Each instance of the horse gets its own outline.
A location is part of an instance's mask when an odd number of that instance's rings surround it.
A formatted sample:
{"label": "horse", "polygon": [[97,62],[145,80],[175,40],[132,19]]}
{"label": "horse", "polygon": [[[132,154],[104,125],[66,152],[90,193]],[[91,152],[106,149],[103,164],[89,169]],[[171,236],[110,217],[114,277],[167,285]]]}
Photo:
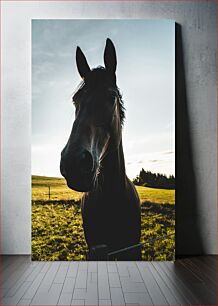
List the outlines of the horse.
{"label": "horse", "polygon": [[[78,89],[72,99],[75,106],[75,120],[67,143],[61,153],[60,172],[65,179],[69,188],[84,193],[81,203],[82,216],[85,239],[89,249],[89,259],[92,260],[95,258],[93,251],[105,247],[108,253],[139,244],[141,232],[141,216],[139,196],[133,184],[126,175],[123,149],[122,142],[122,128],[125,116],[125,111],[121,94],[116,81],[116,75],[117,59],[115,47],[112,41],[108,37],[104,51],[104,63],[105,67],[99,66],[97,68],[91,69],[80,47],[76,48],[76,62],[78,71],[82,79]],[[141,260],[141,249],[137,247],[126,251],[118,253],[109,258],[115,260]],[[97,260],[102,260],[99,256]]]}

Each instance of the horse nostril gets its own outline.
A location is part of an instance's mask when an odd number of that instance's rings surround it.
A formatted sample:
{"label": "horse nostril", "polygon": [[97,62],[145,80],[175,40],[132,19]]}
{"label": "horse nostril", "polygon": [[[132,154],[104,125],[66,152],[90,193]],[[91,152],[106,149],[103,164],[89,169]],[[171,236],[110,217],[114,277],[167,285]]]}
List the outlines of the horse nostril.
{"label": "horse nostril", "polygon": [[81,156],[80,164],[81,162],[81,168],[85,171],[83,172],[88,172],[92,170],[93,166],[93,159],[91,153],[88,151],[84,151]]}

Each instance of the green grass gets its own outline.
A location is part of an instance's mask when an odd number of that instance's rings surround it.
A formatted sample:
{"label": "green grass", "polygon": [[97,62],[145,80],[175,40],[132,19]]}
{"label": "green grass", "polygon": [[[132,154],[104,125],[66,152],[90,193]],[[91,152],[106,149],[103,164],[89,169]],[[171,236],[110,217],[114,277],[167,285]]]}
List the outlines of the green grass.
{"label": "green grass", "polygon": [[140,186],[136,186],[136,188],[140,198],[140,201],[143,202],[145,201],[160,204],[175,204],[175,190],[161,189],[145,187]]}
{"label": "green grass", "polygon": [[[87,248],[83,233],[81,213],[79,202],[83,194],[71,190],[67,187],[64,179],[34,176],[32,178],[32,256],[33,260],[85,260]],[[142,260],[173,260],[175,245],[174,241],[175,215],[175,190],[156,189],[138,186],[136,187],[140,197],[142,213],[142,221],[141,242],[143,243],[154,239],[161,238],[166,235],[173,235],[169,238],[159,240],[155,242],[145,244],[142,248]],[[50,201],[49,198],[49,190],[48,186],[50,186]]]}
{"label": "green grass", "polygon": [[59,204],[50,202],[39,202],[32,204],[32,256],[33,260],[85,260],[85,256],[87,249],[83,233],[81,213],[79,204],[71,205],[71,203],[64,202]]}

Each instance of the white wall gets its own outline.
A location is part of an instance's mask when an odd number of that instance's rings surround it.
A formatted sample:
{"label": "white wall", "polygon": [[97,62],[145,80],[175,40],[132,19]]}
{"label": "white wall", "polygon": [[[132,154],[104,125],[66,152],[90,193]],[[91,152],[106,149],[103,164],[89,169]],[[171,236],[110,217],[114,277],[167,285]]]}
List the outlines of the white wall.
{"label": "white wall", "polygon": [[173,19],[179,24],[177,40],[177,105],[177,199],[177,253],[182,254],[192,254],[201,252],[209,254],[217,254],[216,237],[216,220],[217,216],[216,207],[216,155],[216,7],[216,1],[119,1],[95,1],[66,2],[24,1],[2,1],[2,39],[1,43],[2,55],[2,65],[1,69],[2,81],[2,106],[1,110],[2,124],[2,141],[1,228],[1,254],[31,254],[31,184],[30,180],[31,164],[31,19],[40,18],[120,18]]}

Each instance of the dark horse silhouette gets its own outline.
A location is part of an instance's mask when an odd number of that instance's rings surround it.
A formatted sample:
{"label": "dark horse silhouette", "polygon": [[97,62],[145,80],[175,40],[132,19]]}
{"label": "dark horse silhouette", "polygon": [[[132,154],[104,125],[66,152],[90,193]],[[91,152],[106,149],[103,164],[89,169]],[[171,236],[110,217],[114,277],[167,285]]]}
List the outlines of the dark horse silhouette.
{"label": "dark horse silhouette", "polygon": [[[115,73],[117,64],[115,48],[111,40],[107,38],[104,54],[104,60],[105,68],[99,67],[91,70],[84,55],[79,47],[77,47],[76,54],[76,62],[79,73],[83,80],[78,90],[73,97],[73,101],[76,109],[75,119],[69,139],[61,154],[60,170],[67,182],[68,187],[75,190],[85,192],[82,202],[82,211],[83,225],[86,241],[90,251],[90,255],[89,259],[93,259],[93,249],[100,249],[99,246],[107,246],[108,253],[139,243],[141,231],[141,223],[140,204],[138,195],[134,186],[125,174],[125,166],[122,142],[122,126],[124,119],[124,108],[122,98],[116,83],[116,77]],[[135,248],[119,254],[110,258],[118,260],[140,260],[140,248]]]}

